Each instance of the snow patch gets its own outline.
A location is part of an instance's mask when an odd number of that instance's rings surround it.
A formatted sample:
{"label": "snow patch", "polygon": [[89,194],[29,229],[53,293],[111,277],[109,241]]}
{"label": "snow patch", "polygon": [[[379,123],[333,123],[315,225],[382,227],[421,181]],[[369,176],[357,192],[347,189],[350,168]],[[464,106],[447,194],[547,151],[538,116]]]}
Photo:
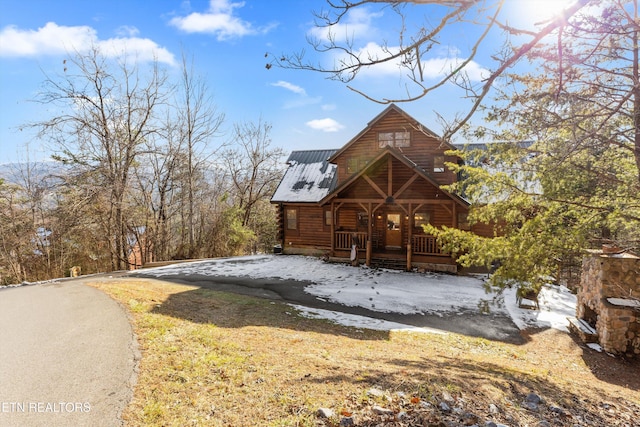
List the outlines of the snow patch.
{"label": "snow patch", "polygon": [[[518,328],[551,328],[568,331],[568,317],[575,316],[576,298],[566,287],[553,285],[544,286],[538,295],[540,310],[518,308],[515,288],[505,289],[502,294],[485,291],[484,275],[460,276],[430,273],[426,274],[371,269],[365,266],[353,267],[341,264],[331,264],[314,257],[283,255],[257,255],[243,257],[216,259],[177,264],[144,270],[144,274],[160,277],[176,274],[192,274],[218,276],[238,276],[303,281],[311,283],[304,290],[320,299],[354,307],[361,307],[380,312],[407,314],[430,314],[442,316],[453,313],[478,312],[480,307],[487,307],[491,313],[510,315]],[[380,320],[317,309],[305,309],[295,306],[306,315],[324,318],[345,325],[365,328],[391,330],[398,329],[407,330],[415,327]]]}

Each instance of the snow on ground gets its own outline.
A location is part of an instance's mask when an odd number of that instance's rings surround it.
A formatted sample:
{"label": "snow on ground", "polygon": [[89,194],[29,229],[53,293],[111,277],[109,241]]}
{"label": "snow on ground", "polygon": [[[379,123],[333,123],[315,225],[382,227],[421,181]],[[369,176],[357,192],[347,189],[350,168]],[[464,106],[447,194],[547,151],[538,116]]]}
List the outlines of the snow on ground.
{"label": "snow on ground", "polygon": [[[553,285],[544,286],[539,295],[539,310],[519,308],[516,303],[515,289],[506,289],[502,295],[486,292],[484,285],[485,276],[458,276],[434,273],[412,273],[327,263],[317,258],[285,255],[259,255],[243,257],[217,259],[177,264],[144,270],[144,274],[161,278],[166,275],[181,274],[191,274],[221,276],[244,276],[254,278],[276,278],[311,282],[304,290],[319,298],[349,306],[359,306],[375,311],[408,314],[422,313],[440,315],[448,313],[478,312],[480,306],[485,305],[494,313],[508,313],[519,328],[552,328],[568,331],[567,316],[575,316],[576,297],[567,288]],[[371,329],[425,329],[353,315],[295,306],[303,315],[328,319],[341,324]]]}

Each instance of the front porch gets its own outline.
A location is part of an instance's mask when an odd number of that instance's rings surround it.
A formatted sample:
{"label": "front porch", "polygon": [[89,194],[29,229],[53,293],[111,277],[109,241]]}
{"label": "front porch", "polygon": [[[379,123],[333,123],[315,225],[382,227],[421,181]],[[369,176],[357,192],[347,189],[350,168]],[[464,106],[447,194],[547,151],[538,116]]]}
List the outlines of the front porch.
{"label": "front porch", "polygon": [[386,246],[384,240],[373,234],[370,239],[368,232],[356,231],[337,231],[334,233],[333,246],[331,252],[333,258],[345,260],[350,258],[351,248],[354,243],[357,245],[359,261],[364,263],[368,266],[378,267],[401,268],[408,271],[414,268],[422,268],[435,271],[457,272],[455,260],[448,254],[442,251],[434,236],[419,234],[410,236],[411,243],[398,246]]}

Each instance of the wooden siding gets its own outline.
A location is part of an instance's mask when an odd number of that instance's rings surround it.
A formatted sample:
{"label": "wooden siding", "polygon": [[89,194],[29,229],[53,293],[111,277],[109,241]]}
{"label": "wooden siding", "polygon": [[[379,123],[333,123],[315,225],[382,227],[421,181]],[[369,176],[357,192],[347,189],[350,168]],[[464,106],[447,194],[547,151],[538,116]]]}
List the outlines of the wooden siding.
{"label": "wooden siding", "polygon": [[[331,245],[331,236],[330,231],[325,231],[324,222],[324,209],[318,205],[308,206],[300,205],[294,207],[298,210],[297,221],[297,230],[289,230],[281,226],[281,230],[283,230],[283,246],[323,248],[329,249]],[[287,210],[294,206],[286,206]]]}
{"label": "wooden siding", "polygon": [[[458,214],[468,212],[467,204],[463,200],[440,189],[439,185],[456,182],[456,175],[447,169],[443,172],[434,171],[434,157],[444,155],[444,161],[454,163],[459,159],[443,154],[451,148],[424,130],[420,124],[399,112],[397,108],[390,108],[371,122],[368,127],[341,149],[329,160],[337,165],[337,187],[318,204],[290,201],[279,205],[280,234],[284,252],[328,253],[332,256],[349,256],[350,237],[357,233],[361,240],[360,251],[366,253],[366,258],[377,257],[399,259],[412,263],[443,264],[455,265],[455,260],[446,254],[439,253],[433,238],[427,237],[421,226],[415,226],[413,219],[415,212],[428,214],[429,223],[434,226],[458,227]],[[410,132],[411,146],[399,147],[383,152],[387,147],[379,148],[378,137],[379,132]],[[297,230],[286,230],[286,209],[297,209]],[[400,216],[400,234],[388,229],[387,214],[396,214]],[[485,224],[475,224],[470,230],[482,236],[493,236],[493,227]],[[333,210],[333,226],[325,225],[325,212]],[[407,251],[410,241],[415,243],[415,251],[408,260]],[[370,250],[364,246],[370,237]]]}
{"label": "wooden siding", "polygon": [[[439,184],[446,184],[454,182],[456,178],[455,174],[447,169],[443,172],[433,173],[433,158],[437,155],[443,155],[448,149],[441,141],[424,133],[419,130],[419,123],[411,123],[405,117],[395,110],[390,110],[388,114],[382,118],[363,134],[360,139],[349,147],[335,159],[338,169],[338,183],[343,182],[354,174],[347,170],[348,162],[353,158],[360,169],[364,168],[381,150],[378,143],[378,134],[382,132],[409,131],[411,135],[411,145],[400,149],[403,154],[432,176]],[[445,162],[457,163],[457,157],[445,156]]]}

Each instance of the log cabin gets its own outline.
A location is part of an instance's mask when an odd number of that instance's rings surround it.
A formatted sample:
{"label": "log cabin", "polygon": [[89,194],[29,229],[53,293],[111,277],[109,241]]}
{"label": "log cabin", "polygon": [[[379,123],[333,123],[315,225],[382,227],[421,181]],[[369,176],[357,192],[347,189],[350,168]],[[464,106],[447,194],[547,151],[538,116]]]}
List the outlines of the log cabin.
{"label": "log cabin", "polygon": [[278,212],[279,234],[283,253],[327,256],[331,258],[348,260],[354,256],[368,265],[393,267],[410,270],[415,267],[438,271],[457,272],[456,260],[442,251],[434,237],[425,234],[422,224],[444,225],[474,232],[481,235],[492,236],[492,228],[482,224],[470,225],[467,219],[469,204],[464,198],[442,189],[441,185],[453,183],[458,177],[444,165],[448,162],[460,162],[459,158],[447,155],[446,151],[455,149],[393,103],[371,121],[363,130],[341,148],[332,150],[293,151],[287,161],[288,167],[271,200]]}

